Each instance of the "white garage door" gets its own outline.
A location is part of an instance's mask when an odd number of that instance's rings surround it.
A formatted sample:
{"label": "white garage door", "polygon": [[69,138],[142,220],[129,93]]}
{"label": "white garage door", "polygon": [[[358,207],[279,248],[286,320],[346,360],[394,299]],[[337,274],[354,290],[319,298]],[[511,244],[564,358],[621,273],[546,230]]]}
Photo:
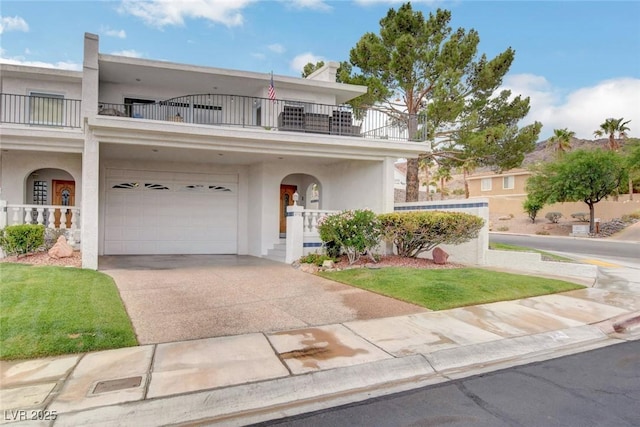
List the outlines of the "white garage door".
{"label": "white garage door", "polygon": [[128,254],[237,254],[237,194],[238,180],[237,175],[216,174],[200,174],[109,169],[106,178],[106,199],[105,206],[104,251],[106,255]]}

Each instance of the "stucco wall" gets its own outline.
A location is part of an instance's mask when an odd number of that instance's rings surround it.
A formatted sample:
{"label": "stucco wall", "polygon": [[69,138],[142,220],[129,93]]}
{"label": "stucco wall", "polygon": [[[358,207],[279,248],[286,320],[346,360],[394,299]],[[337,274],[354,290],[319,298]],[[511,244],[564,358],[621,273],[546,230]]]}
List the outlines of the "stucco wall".
{"label": "stucco wall", "polygon": [[[640,194],[634,194],[635,201],[628,201],[628,195],[621,195],[618,201],[608,200],[601,201],[595,205],[595,215],[603,221],[607,221],[615,218],[619,218],[623,215],[635,212],[640,212]],[[512,214],[517,218],[528,218],[521,206],[526,196],[514,197],[489,197],[489,209],[492,215],[494,214],[507,215]],[[566,203],[557,203],[544,207],[537,215],[538,221],[546,221],[544,218],[546,213],[551,212],[561,212],[565,218],[571,218],[571,214],[581,212],[589,213],[588,206],[582,202],[568,202]]]}
{"label": "stucco wall", "polygon": [[[528,172],[525,174],[510,174],[507,172],[501,175],[485,176],[482,178],[478,177],[473,177],[472,179],[468,179],[469,193],[471,197],[488,197],[494,195],[514,195],[526,193],[525,189],[527,180],[530,175]],[[514,188],[510,189],[503,189],[503,178],[507,176],[514,176]],[[483,178],[491,178],[492,182],[492,189],[488,191],[482,191],[481,184]]]}
{"label": "stucco wall", "polygon": [[[29,193],[27,189],[27,181],[32,172],[41,169],[58,169],[62,171],[48,174],[47,179],[66,179],[70,175],[76,184],[76,206],[80,206],[82,198],[82,159],[80,154],[62,153],[49,153],[13,151],[2,152],[0,172],[2,188],[1,198],[11,204],[32,204],[32,198],[28,198]],[[49,190],[51,184],[49,181]]]}
{"label": "stucco wall", "polygon": [[81,99],[82,92],[81,81],[73,82],[68,82],[51,79],[39,79],[19,78],[3,76],[2,81],[2,93],[22,95],[28,95],[32,92],[61,95],[68,99]]}
{"label": "stucco wall", "polygon": [[390,191],[393,191],[393,179],[390,183],[385,180],[386,172],[384,168],[385,164],[380,161],[345,161],[331,165],[331,175],[330,184],[335,190],[325,199],[327,203],[322,208],[327,209],[338,210],[367,208],[377,212],[385,212],[385,205],[383,199],[384,185],[390,185]]}

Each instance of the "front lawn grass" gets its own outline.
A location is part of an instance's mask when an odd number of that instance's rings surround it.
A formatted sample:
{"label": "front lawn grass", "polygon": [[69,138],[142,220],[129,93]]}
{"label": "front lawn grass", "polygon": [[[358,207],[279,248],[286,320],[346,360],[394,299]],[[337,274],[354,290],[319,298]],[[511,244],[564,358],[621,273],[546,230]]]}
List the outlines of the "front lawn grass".
{"label": "front lawn grass", "polygon": [[36,267],[22,264],[0,263],[0,359],[23,359],[131,346],[138,345],[130,320],[127,315],[115,284],[109,276],[95,271],[64,267]]}
{"label": "front lawn grass", "polygon": [[322,277],[419,305],[434,310],[441,310],[470,305],[517,299],[578,289],[584,287],[573,283],[553,279],[507,273],[475,268],[445,269],[417,269],[391,267],[378,269],[369,269],[363,268],[319,273]]}

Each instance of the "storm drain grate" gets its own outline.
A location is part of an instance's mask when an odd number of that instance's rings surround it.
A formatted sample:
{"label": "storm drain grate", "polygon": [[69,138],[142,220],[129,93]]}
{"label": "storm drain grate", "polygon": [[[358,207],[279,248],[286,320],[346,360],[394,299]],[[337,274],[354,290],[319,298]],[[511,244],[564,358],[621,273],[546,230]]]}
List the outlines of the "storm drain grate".
{"label": "storm drain grate", "polygon": [[132,377],[112,380],[102,381],[98,382],[93,390],[93,394],[97,394],[114,391],[126,389],[139,387],[142,382],[142,376]]}

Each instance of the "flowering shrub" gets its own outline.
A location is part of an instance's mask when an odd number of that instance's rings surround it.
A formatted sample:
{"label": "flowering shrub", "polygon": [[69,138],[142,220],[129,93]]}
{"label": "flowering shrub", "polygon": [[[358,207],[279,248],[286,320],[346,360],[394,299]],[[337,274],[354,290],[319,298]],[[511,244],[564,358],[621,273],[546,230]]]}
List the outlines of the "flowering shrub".
{"label": "flowering shrub", "polygon": [[365,210],[345,211],[321,218],[318,222],[318,229],[320,237],[326,246],[333,244],[341,248],[347,254],[350,264],[356,262],[363,253],[367,253],[375,263],[372,253],[372,248],[378,245],[381,235],[381,230],[380,223],[375,213],[366,209]]}

